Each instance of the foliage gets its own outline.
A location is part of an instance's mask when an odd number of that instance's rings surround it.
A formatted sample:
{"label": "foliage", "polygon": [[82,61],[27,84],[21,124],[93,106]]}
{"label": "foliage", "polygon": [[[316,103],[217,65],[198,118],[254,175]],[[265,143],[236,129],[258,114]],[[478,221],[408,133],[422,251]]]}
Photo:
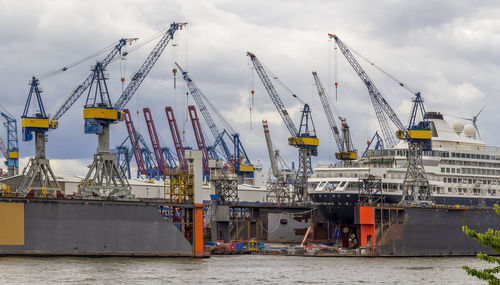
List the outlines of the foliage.
{"label": "foliage", "polygon": [[[495,264],[498,266],[488,269],[480,270],[471,268],[468,266],[464,266],[462,267],[469,275],[477,277],[477,278],[488,282],[488,284],[500,284],[500,279],[493,274],[500,273],[500,257],[492,257],[482,253],[478,253],[477,256],[478,259],[485,261],[489,263]],[[500,253],[500,230],[487,229],[489,230],[483,234],[470,229],[466,226],[462,226],[462,231],[469,237],[473,238],[481,243],[482,245],[487,246],[496,251]],[[495,204],[495,210],[498,215],[500,215],[500,206]]]}

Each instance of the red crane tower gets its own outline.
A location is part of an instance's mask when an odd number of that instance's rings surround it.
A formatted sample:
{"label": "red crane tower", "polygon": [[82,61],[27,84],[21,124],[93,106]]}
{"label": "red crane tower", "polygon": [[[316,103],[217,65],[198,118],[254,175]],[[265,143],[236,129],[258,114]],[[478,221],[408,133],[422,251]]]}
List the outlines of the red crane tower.
{"label": "red crane tower", "polygon": [[202,131],[195,106],[191,105],[188,108],[189,113],[194,132],[198,147],[198,149],[202,151],[203,159],[203,171],[205,175],[205,176],[209,176],[210,172],[208,164],[208,152],[206,146],[206,145]]}
{"label": "red crane tower", "polygon": [[[134,145],[134,142],[137,141],[137,136],[130,112],[127,108],[123,110],[124,114],[124,118],[126,125],[131,145]],[[138,169],[139,174],[147,174],[146,168],[143,160],[139,144],[135,144],[137,145],[136,148],[132,151],[134,151],[134,155]]]}
{"label": "red crane tower", "polygon": [[151,141],[152,146],[158,166],[158,169],[161,175],[164,175],[167,168],[167,166],[164,160],[160,144],[153,119],[149,108],[143,108],[143,111],[146,123]]}
{"label": "red crane tower", "polygon": [[176,121],[172,107],[165,107],[166,114],[171,132],[174,144],[176,150],[179,163],[178,164],[179,169],[187,169],[187,163],[185,159],[184,150],[184,148],[182,144],[181,136],[180,136]]}

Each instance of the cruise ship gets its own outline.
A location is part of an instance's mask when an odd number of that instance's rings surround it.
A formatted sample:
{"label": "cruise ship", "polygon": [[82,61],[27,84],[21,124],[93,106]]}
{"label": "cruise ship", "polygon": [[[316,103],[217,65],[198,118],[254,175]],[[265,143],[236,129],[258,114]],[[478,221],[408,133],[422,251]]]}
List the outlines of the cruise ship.
{"label": "cruise ship", "polygon": [[[438,112],[428,112],[427,117],[431,123],[432,133],[432,151],[424,151],[423,156],[423,163],[435,205],[454,205],[480,207],[491,207],[496,203],[500,203],[500,148],[487,146],[481,141],[476,138],[474,125],[465,125],[459,121],[451,125],[444,119],[442,114]],[[349,223],[353,221],[352,209],[357,203],[362,179],[372,175],[382,180],[382,202],[389,204],[398,204],[401,200],[404,180],[407,168],[406,152],[407,148],[407,142],[401,141],[395,146],[388,149],[368,150],[362,158],[350,164],[338,165],[319,166],[314,169],[314,173],[309,179],[309,187],[308,192],[311,199],[318,207],[324,216],[328,216],[336,223]]]}

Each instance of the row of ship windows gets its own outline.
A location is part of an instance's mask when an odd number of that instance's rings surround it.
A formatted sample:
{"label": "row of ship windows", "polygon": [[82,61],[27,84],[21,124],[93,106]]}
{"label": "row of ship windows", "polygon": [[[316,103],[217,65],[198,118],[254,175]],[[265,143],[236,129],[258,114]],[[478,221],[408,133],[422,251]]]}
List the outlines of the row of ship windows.
{"label": "row of ship windows", "polygon": [[475,183],[490,184],[500,184],[500,180],[483,179],[471,178],[454,178],[446,177],[442,179],[444,183],[464,183],[471,184]]}
{"label": "row of ship windows", "polygon": [[470,174],[489,175],[500,175],[500,170],[487,169],[467,168],[461,168],[463,169],[457,168],[441,168],[441,173],[449,173],[466,174]]}
{"label": "row of ship windows", "polygon": [[470,161],[452,160],[443,160],[442,159],[441,164],[450,165],[457,165],[483,167],[487,167],[500,168],[500,163],[479,162],[475,161]]}
{"label": "row of ship windows", "polygon": [[[448,158],[450,157],[455,158],[480,159],[488,160],[492,159],[496,159],[497,157],[493,155],[478,154],[464,153],[459,153],[444,151],[424,151],[423,154],[425,156],[439,157]],[[400,156],[406,156],[407,150],[373,150],[368,153],[369,156],[391,156],[395,155]]]}

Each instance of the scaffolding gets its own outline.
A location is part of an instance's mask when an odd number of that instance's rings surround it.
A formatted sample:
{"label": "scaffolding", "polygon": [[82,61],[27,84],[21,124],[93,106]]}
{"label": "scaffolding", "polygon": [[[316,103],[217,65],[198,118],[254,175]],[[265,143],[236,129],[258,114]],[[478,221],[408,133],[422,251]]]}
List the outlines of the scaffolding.
{"label": "scaffolding", "polygon": [[188,203],[194,201],[194,176],[191,171],[187,170],[167,170],[165,174],[169,177],[170,183],[170,187],[165,188],[165,198],[170,200],[170,202],[175,203]]}
{"label": "scaffolding", "polygon": [[358,206],[375,206],[383,202],[382,197],[382,179],[373,175],[369,174],[369,175],[363,178],[358,179],[358,186],[359,184],[358,193]]}
{"label": "scaffolding", "polygon": [[285,205],[291,203],[292,199],[291,200],[290,190],[287,186],[287,185],[288,184],[283,181],[271,181],[266,184],[266,202],[269,203],[275,203],[279,206],[281,205]]}
{"label": "scaffolding", "polygon": [[222,175],[213,177],[211,179],[211,183],[213,183],[215,188],[215,194],[219,194],[219,198],[222,203],[227,203],[231,204],[239,201],[238,192],[238,187],[237,178],[236,174],[232,173],[223,173]]}

